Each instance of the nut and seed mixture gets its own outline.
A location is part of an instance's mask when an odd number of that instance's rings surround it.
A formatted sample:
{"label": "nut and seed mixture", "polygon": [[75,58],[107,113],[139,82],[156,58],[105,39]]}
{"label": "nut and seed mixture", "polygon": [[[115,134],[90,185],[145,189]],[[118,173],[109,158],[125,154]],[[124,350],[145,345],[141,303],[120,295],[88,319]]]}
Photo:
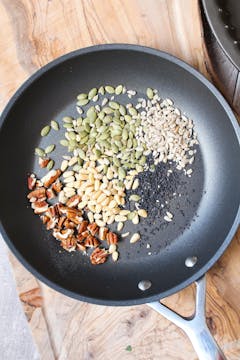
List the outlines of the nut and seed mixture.
{"label": "nut and seed mixture", "polygon": [[[118,247],[119,235],[123,238],[128,237],[131,245],[141,240],[141,236],[137,230],[137,225],[147,217],[149,209],[145,209],[141,204],[141,179],[152,177],[159,187],[167,179],[161,179],[161,172],[155,170],[162,165],[172,164],[187,177],[191,177],[193,172],[191,166],[194,161],[196,151],[195,147],[198,143],[192,120],[188,119],[174,104],[171,99],[161,99],[156,89],[147,88],[145,98],[137,98],[137,91],[127,89],[122,84],[115,87],[109,85],[98,88],[93,88],[87,93],[78,94],[76,104],[77,116],[73,118],[69,116],[62,117],[62,127],[57,121],[53,120],[42,128],[41,137],[47,137],[51,131],[58,131],[64,127],[64,138],[58,140],[60,145],[67,150],[58,168],[54,169],[55,164],[50,154],[56,149],[56,144],[49,144],[45,149],[37,148],[35,150],[40,168],[45,168],[49,171],[39,180],[34,174],[28,175],[28,187],[30,191],[28,198],[35,213],[39,215],[44,225],[60,243],[63,248],[69,252],[77,250],[86,254],[89,249],[93,249],[90,256],[90,260],[93,265],[103,264],[110,255],[114,263],[119,257]],[[136,233],[124,232],[124,225],[125,221],[131,221],[136,227]],[[135,101],[136,105],[131,103],[123,104],[115,99],[122,94]],[[174,214],[167,210],[163,213],[162,220],[170,224],[174,218]],[[117,223],[117,234],[109,230],[109,225]],[[169,167],[166,178],[173,178],[173,171]],[[149,198],[155,195],[149,187]]]}

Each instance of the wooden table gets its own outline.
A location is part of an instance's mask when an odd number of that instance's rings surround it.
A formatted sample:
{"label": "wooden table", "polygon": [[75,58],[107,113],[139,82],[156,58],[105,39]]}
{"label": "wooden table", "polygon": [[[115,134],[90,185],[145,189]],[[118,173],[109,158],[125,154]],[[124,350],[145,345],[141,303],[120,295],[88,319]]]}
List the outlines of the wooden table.
{"label": "wooden table", "polygon": [[[1,63],[0,72],[0,105],[2,109],[14,91],[35,71],[53,59],[70,51],[93,44],[121,42],[148,45],[171,53],[191,64],[207,76],[203,48],[202,33],[197,0],[34,0],[0,0],[1,33],[0,38]],[[58,359],[74,360],[79,359],[116,360],[128,359],[145,360],[170,359],[189,360],[196,359],[196,355],[190,343],[182,331],[146,306],[115,308],[97,306],[79,302],[57,293],[37,280],[10,254],[19,291],[30,326],[43,360]],[[207,275],[207,322],[211,331],[228,357],[233,360],[240,358],[240,233],[238,232],[225,254]],[[168,305],[176,309],[181,309],[181,314],[190,314],[194,307],[193,303],[194,288],[191,287],[167,299]],[[132,345],[132,351],[124,350],[128,345]]]}

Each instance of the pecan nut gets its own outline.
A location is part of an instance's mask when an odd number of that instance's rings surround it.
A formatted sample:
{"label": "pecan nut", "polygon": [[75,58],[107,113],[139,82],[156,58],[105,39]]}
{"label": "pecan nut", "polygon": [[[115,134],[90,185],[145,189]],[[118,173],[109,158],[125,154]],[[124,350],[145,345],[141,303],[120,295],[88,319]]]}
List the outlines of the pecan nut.
{"label": "pecan nut", "polygon": [[83,232],[87,230],[87,228],[88,224],[89,224],[87,220],[82,221],[79,225],[78,232],[78,234],[82,234]]}
{"label": "pecan nut", "polygon": [[66,204],[67,206],[73,208],[71,207],[76,207],[80,201],[81,199],[79,195],[73,195],[67,202]]}
{"label": "pecan nut", "polygon": [[30,192],[27,196],[28,199],[31,199],[33,197],[38,199],[45,198],[46,196],[46,189],[43,187],[39,187],[41,188],[38,188]]}
{"label": "pecan nut", "polygon": [[99,227],[96,223],[92,223],[88,225],[87,228],[91,235],[95,236],[98,232],[99,231]]}
{"label": "pecan nut", "polygon": [[62,188],[62,184],[58,178],[57,181],[56,181],[52,184],[52,188],[55,193],[59,193],[60,192]]}
{"label": "pecan nut", "polygon": [[51,170],[41,179],[41,181],[44,185],[47,188],[57,180],[61,174],[61,170],[59,169],[55,170],[55,169]]}
{"label": "pecan nut", "polygon": [[96,248],[92,253],[90,257],[90,260],[93,265],[96,265],[101,264],[106,262],[108,256],[108,252],[104,249]]}
{"label": "pecan nut", "polygon": [[85,241],[84,240],[84,245],[87,247],[97,247],[99,244],[99,240],[95,237],[91,235],[88,235]]}
{"label": "pecan nut", "polygon": [[117,234],[116,234],[112,232],[108,232],[106,236],[107,241],[108,245],[115,244],[117,244],[118,240]]}
{"label": "pecan nut", "polygon": [[41,168],[45,168],[48,164],[50,160],[49,158],[42,158],[40,156],[38,161]]}
{"label": "pecan nut", "polygon": [[32,175],[28,176],[27,182],[28,184],[28,188],[29,190],[33,190],[35,188],[36,182],[36,178],[34,174],[30,174]]}

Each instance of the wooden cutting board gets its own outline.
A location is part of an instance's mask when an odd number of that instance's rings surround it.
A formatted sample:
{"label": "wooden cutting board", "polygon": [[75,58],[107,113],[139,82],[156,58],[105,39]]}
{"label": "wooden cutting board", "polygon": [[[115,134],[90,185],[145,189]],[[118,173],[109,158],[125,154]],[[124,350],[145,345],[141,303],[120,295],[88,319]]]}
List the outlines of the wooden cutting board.
{"label": "wooden cutting board", "polygon": [[[182,59],[195,67],[208,77],[203,49],[203,40],[197,0],[46,0],[0,0],[0,21],[1,25],[0,44],[0,107],[3,108],[14,91],[35,71],[45,64],[59,56],[75,49],[95,44],[120,42],[146,45],[166,51]],[[133,307],[104,307],[78,302],[54,291],[37,280],[10,254],[19,293],[35,340],[38,346],[42,359],[47,360],[53,359],[70,360],[80,359],[115,360],[121,359],[140,360],[175,360],[196,359],[196,355],[189,341],[181,330],[144,305]],[[238,232],[227,251],[207,275],[207,309],[206,313],[208,326],[229,359],[240,359],[240,232]],[[168,305],[179,310],[185,315],[189,315],[194,309],[194,290],[193,286],[165,300]],[[131,351],[125,350],[128,345],[132,347]]]}

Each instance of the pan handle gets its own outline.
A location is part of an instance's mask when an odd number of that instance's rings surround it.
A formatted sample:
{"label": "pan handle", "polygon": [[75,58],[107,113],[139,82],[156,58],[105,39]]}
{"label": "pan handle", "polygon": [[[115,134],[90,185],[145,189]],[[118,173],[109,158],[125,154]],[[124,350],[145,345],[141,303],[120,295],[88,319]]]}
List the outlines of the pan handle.
{"label": "pan handle", "polygon": [[214,339],[209,330],[206,324],[205,317],[205,310],[206,288],[206,280],[204,275],[203,277],[196,281],[196,306],[194,315],[190,318],[186,318],[181,316],[158,301],[150,303],[148,305],[166,318],[174,323],[182,329],[188,336],[191,341],[194,348],[200,360],[226,360],[226,358]]}

